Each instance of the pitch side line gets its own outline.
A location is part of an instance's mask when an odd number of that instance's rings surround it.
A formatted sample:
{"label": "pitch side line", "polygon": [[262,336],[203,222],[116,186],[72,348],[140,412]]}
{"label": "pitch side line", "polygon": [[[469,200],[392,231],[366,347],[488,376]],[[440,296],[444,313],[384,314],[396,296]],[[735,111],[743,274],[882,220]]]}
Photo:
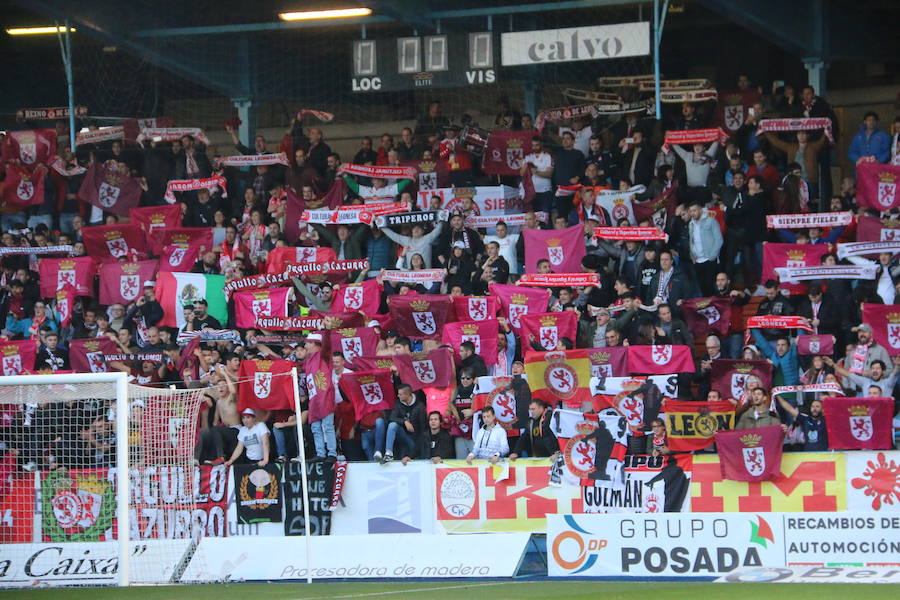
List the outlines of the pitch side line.
{"label": "pitch side line", "polygon": [[[500,582],[491,582],[423,588],[364,593],[333,596],[326,597],[333,600],[342,599],[363,598],[381,596],[425,592],[435,592],[443,590],[462,589],[466,588],[485,587],[514,584],[529,583],[529,581],[504,581]],[[326,596],[314,596],[309,597],[298,598],[294,600],[321,600]]]}

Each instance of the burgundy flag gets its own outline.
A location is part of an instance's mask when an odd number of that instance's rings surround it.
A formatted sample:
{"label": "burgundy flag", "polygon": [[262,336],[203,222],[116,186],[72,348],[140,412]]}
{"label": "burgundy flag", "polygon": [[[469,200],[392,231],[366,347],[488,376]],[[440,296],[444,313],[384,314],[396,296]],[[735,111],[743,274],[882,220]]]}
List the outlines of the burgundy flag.
{"label": "burgundy flag", "polygon": [[531,152],[531,139],[536,134],[532,131],[516,131],[497,130],[491,131],[487,142],[487,146],[483,158],[483,169],[486,174],[493,175],[518,176],[525,156]]}
{"label": "burgundy flag", "polygon": [[235,308],[236,324],[238,328],[256,328],[258,319],[269,317],[288,317],[288,303],[293,288],[285,287],[263,289],[235,292],[232,296]]}
{"label": "burgundy flag", "polygon": [[[521,328],[521,343],[523,348],[531,350],[558,350],[557,345],[562,338],[567,338],[574,343],[577,335],[578,314],[572,311],[559,311],[557,312],[547,312],[524,315],[520,318]],[[532,347],[532,342],[537,342],[541,348]]]}
{"label": "burgundy flag", "polygon": [[155,280],[157,262],[149,260],[134,262],[110,262],[101,264],[99,268],[100,294],[99,299],[101,304],[106,305],[117,303],[128,304],[138,299],[142,293],[144,282]]}
{"label": "burgundy flag", "polygon": [[378,313],[381,302],[381,295],[384,287],[373,278],[360,283],[347,284],[339,287],[334,293],[332,308],[335,312],[351,312],[360,311],[368,317]]}
{"label": "burgundy flag", "polygon": [[121,216],[128,216],[130,210],[138,205],[143,191],[138,179],[132,177],[128,167],[113,160],[109,160],[104,163],[94,163],[88,170],[82,182],[78,195],[80,199],[106,211]]}
{"label": "burgundy flag", "polygon": [[498,355],[498,323],[496,318],[482,321],[456,322],[444,324],[441,339],[443,344],[451,346],[455,351],[457,359],[459,359],[459,349],[461,344],[466,341],[474,343],[475,353],[483,358],[486,365],[491,366],[496,364]]}
{"label": "burgundy flag", "polygon": [[190,272],[196,263],[200,258],[200,250],[199,246],[168,245],[162,248],[158,262],[158,270],[164,272]]}
{"label": "burgundy flag", "polygon": [[18,160],[27,170],[32,170],[39,164],[49,165],[53,158],[57,153],[57,135],[55,130],[51,128],[30,130],[12,131],[7,132],[0,150],[0,162]]}
{"label": "burgundy flag", "polygon": [[3,201],[7,206],[19,209],[24,209],[30,206],[39,205],[44,202],[44,184],[46,172],[45,168],[34,169],[34,173],[30,173],[24,167],[7,162],[3,191]]}
{"label": "burgundy flag", "polygon": [[674,216],[677,204],[676,200],[677,196],[677,183],[675,183],[659,196],[652,200],[643,202],[633,201],[632,208],[636,222],[639,223],[646,221],[650,221],[655,226],[664,230]]}
{"label": "burgundy flag", "polygon": [[867,303],[862,303],[862,321],[872,327],[872,337],[876,342],[884,347],[891,356],[900,354],[900,305],[883,305]]}
{"label": "burgundy flag", "polygon": [[155,228],[150,234],[150,248],[154,253],[159,254],[165,246],[197,247],[200,253],[213,249],[213,232],[211,227],[167,227],[165,228]]}
{"label": "burgundy flag", "polygon": [[[763,258],[762,281],[773,279],[777,281],[779,277],[775,269],[779,267],[802,267],[819,266],[823,255],[829,253],[829,244],[792,244],[765,242],[763,246]],[[783,282],[779,284],[779,289],[788,290],[790,294],[804,294],[806,290],[806,283],[795,284]]]}
{"label": "burgundy flag", "polygon": [[363,355],[355,358],[352,367],[360,371],[380,369],[386,369],[390,370],[394,363],[394,356]]}
{"label": "burgundy flag", "polygon": [[771,388],[773,372],[773,365],[766,360],[747,360],[717,359],[712,361],[710,376],[712,390],[718,391],[723,400],[730,398],[740,400],[744,394],[747,377],[753,375],[759,378],[761,387],[767,389]]}
{"label": "burgundy flag", "polygon": [[285,360],[244,360],[240,363],[238,390],[238,409],[242,411],[246,408],[269,410],[295,410],[293,383],[291,377],[291,369],[297,365],[293,361]]}
{"label": "burgundy flag", "polygon": [[628,349],[628,369],[633,374],[670,374],[695,371],[694,364],[692,359],[691,350],[688,346],[680,345],[630,345]]}
{"label": "burgundy flag", "polygon": [[152,245],[152,235],[157,230],[180,228],[182,223],[182,205],[180,204],[134,208],[130,212],[130,221],[138,225],[145,234],[149,245]]}
{"label": "burgundy flag", "polygon": [[456,296],[452,298],[454,310],[455,319],[459,321],[480,321],[495,318],[499,307],[498,298],[494,296]]}
{"label": "burgundy flag", "polygon": [[574,273],[581,272],[581,261],[586,253],[583,226],[578,225],[560,230],[523,229],[520,235],[524,235],[525,247],[525,261],[526,273],[537,273],[537,262],[542,259],[548,259],[550,263],[550,270],[556,273]]}
{"label": "burgundy flag", "polygon": [[684,299],[681,305],[682,314],[694,337],[698,339],[704,338],[711,333],[722,337],[727,336],[730,326],[732,306],[731,298],[708,297],[710,298],[700,298]]}
{"label": "burgundy flag", "polygon": [[374,355],[377,349],[379,339],[378,335],[373,328],[364,327],[347,327],[330,330],[331,351],[341,351],[349,366],[356,367],[356,360],[361,357]]}
{"label": "burgundy flag", "polygon": [[607,347],[588,349],[588,355],[592,377],[624,377],[629,375],[627,361],[628,347],[620,346],[615,347]]}
{"label": "burgundy flag", "polygon": [[546,311],[550,297],[550,291],[546,289],[540,289],[492,283],[489,286],[490,294],[497,297],[501,308],[501,312],[507,319],[516,334],[521,334],[521,326],[520,317],[527,314],[542,313]]}
{"label": "burgundy flag", "polygon": [[449,348],[439,348],[426,352],[418,352],[410,354],[400,354],[393,357],[400,380],[409,385],[416,391],[428,387],[446,387],[453,384],[455,376],[452,353]]}
{"label": "burgundy flag", "polygon": [[883,164],[876,162],[863,162],[856,166],[857,185],[856,190],[856,201],[858,206],[875,208],[880,211],[886,211],[890,209],[900,207],[900,165]]}
{"label": "burgundy flag", "polygon": [[99,337],[97,338],[73,339],[69,341],[70,364],[74,372],[89,373],[103,373],[108,371],[105,354],[116,354],[118,348],[115,343],[107,337]]}
{"label": "burgundy flag", "polygon": [[830,355],[834,354],[834,348],[835,338],[831,335],[800,335],[797,339],[798,354],[803,355]]}
{"label": "burgundy flag", "polygon": [[336,322],[336,327],[364,327],[366,324],[366,320],[360,313],[356,312],[342,313],[327,311],[309,310],[309,318],[317,318],[321,319],[328,318]]}
{"label": "burgundy flag", "polygon": [[416,338],[438,340],[441,336],[441,331],[451,315],[452,305],[449,295],[393,295],[388,298],[389,311],[396,324],[396,328],[401,335]]}
{"label": "burgundy flag", "polygon": [[37,347],[37,341],[33,340],[22,340],[18,341],[4,341],[0,342],[0,368],[3,376],[21,375],[34,370]]}
{"label": "burgundy flag", "polygon": [[61,289],[66,285],[72,285],[75,289],[76,296],[90,296],[94,295],[93,282],[93,277],[96,269],[93,260],[88,256],[73,258],[44,258],[39,261],[40,293],[43,298],[54,298],[57,290]]}
{"label": "burgundy flag", "polygon": [[[400,166],[405,167],[412,167],[416,169],[417,176],[416,181],[416,186],[419,193],[426,193],[431,190],[434,190],[451,187],[451,183],[449,179],[449,166],[447,161],[439,160],[421,160],[419,161],[411,160],[400,161]],[[422,208],[428,207],[426,203]]]}
{"label": "burgundy flag", "polygon": [[360,420],[366,415],[373,412],[390,410],[394,407],[395,395],[392,373],[389,369],[375,369],[342,374],[340,378],[340,389],[352,403],[356,419]]}
{"label": "burgundy flag", "polygon": [[82,227],[81,231],[87,254],[97,262],[116,261],[123,257],[129,260],[148,258],[147,242],[143,232],[137,224],[124,224],[93,226]]}
{"label": "burgundy flag", "polygon": [[124,119],[122,123],[125,141],[137,143],[137,139],[140,134],[142,129],[167,128],[172,128],[175,124],[174,118],[170,117],[154,117],[156,118],[136,119]]}
{"label": "burgundy flag", "polygon": [[862,242],[869,242],[892,241],[900,240],[900,221],[893,218],[880,219],[876,217],[862,215],[857,217],[857,241]]}
{"label": "burgundy flag", "polygon": [[715,436],[716,448],[719,456],[722,478],[731,480],[753,482],[772,480],[780,475],[784,435],[781,425],[770,426],[730,431],[716,431]]}
{"label": "burgundy flag", "polygon": [[74,299],[76,295],[74,286],[67,284],[55,292],[56,304],[56,312],[59,322],[62,327],[68,327],[71,323],[72,310],[74,305]]}
{"label": "burgundy flag", "polygon": [[332,370],[330,357],[324,356],[321,351],[308,354],[304,364],[305,378],[309,402],[309,422],[314,423],[333,413],[335,409],[335,390],[332,381]]}
{"label": "burgundy flag", "polygon": [[828,445],[830,450],[851,449],[892,449],[892,422],[894,403],[893,398],[847,398],[829,397],[824,400],[824,414],[828,436]]}
{"label": "burgundy flag", "polygon": [[346,193],[346,185],[342,177],[337,177],[332,183],[328,191],[314,200],[307,202],[302,197],[302,190],[295,190],[289,186],[285,186],[285,220],[284,233],[286,238],[292,243],[296,242],[300,229],[299,224],[301,216],[304,210],[325,209],[333,209],[342,204]]}
{"label": "burgundy flag", "polygon": [[310,263],[319,263],[330,262],[336,260],[336,255],[333,249],[320,247],[290,247],[284,246],[275,248],[268,254],[267,265],[267,273],[280,273],[284,272],[287,265]]}

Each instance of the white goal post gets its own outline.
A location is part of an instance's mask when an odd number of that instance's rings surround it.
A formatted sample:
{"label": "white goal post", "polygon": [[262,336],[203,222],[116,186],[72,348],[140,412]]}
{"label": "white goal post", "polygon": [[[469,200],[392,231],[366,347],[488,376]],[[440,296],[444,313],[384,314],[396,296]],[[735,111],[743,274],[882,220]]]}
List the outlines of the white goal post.
{"label": "white goal post", "polygon": [[[210,523],[198,518],[196,500],[201,473],[193,458],[204,388],[182,390],[131,385],[125,372],[0,376],[0,465],[6,479],[0,481],[0,500],[14,508],[10,524],[0,523],[0,587],[22,587],[30,585],[131,585],[177,583]],[[209,486],[211,474],[205,474]]]}

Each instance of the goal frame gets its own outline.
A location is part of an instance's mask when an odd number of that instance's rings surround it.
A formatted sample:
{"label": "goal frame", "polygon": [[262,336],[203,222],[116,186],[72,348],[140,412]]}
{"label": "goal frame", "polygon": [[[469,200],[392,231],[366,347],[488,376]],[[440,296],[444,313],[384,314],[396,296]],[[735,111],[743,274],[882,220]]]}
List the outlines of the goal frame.
{"label": "goal frame", "polygon": [[89,383],[115,383],[116,401],[116,465],[118,471],[116,497],[116,530],[118,546],[117,586],[124,587],[129,585],[130,577],[130,556],[129,552],[130,532],[130,485],[129,438],[128,375],[124,372],[118,371],[103,373],[48,374],[32,375],[0,376],[0,386],[51,385]]}

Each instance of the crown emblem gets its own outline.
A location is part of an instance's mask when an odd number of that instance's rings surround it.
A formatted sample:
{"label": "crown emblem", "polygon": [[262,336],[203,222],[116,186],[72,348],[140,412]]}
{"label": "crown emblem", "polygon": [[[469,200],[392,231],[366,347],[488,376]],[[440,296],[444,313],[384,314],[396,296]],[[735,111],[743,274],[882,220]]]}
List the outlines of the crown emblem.
{"label": "crown emblem", "polygon": [[478,326],[474,324],[464,324],[461,328],[463,333],[466,335],[478,335]]}
{"label": "crown emblem", "polygon": [[788,258],[793,261],[799,261],[805,259],[805,251],[797,249],[787,251]]}
{"label": "crown emblem", "polygon": [[414,360],[423,360],[427,358],[427,352],[423,351],[419,351],[417,352],[412,352],[411,355],[412,356]]}
{"label": "crown emblem", "polygon": [[165,220],[165,216],[161,213],[153,213],[149,218],[150,222],[154,224],[162,224]]}
{"label": "crown emblem", "polygon": [[136,263],[121,263],[121,268],[123,272],[127,274],[132,275],[136,274],[140,269],[140,265]]}
{"label": "crown emblem", "polygon": [[62,289],[58,290],[57,290],[56,294],[57,302],[61,302],[66,299],[67,295],[67,294],[66,290]]}
{"label": "crown emblem", "polygon": [[314,375],[314,380],[316,389],[321,390],[326,390],[328,383],[324,371],[319,370]]}
{"label": "crown emblem", "polygon": [[4,346],[0,349],[5,356],[13,356],[18,354],[18,346],[14,345],[8,345]]}
{"label": "crown emblem", "polygon": [[434,161],[421,161],[418,166],[420,172],[430,172],[435,170],[436,164]]}
{"label": "crown emblem", "polygon": [[548,246],[553,247],[557,247],[561,245],[561,240],[556,238],[551,238],[553,239],[548,239],[546,242]]}
{"label": "crown emblem", "polygon": [[512,304],[518,304],[523,305],[527,303],[527,297],[523,294],[511,294],[510,300]]}
{"label": "crown emblem", "polygon": [[711,302],[709,299],[705,299],[696,302],[696,308],[701,309],[705,308],[711,304]]}
{"label": "crown emblem", "polygon": [[376,381],[376,377],[372,375],[365,375],[357,377],[360,384],[370,384],[375,382]]}
{"label": "crown emblem", "polygon": [[95,352],[99,350],[99,341],[88,340],[84,344],[85,349],[89,352]]}
{"label": "crown emblem", "polygon": [[258,300],[267,299],[269,295],[269,292],[264,290],[256,290],[252,291],[253,296]]}
{"label": "crown emblem", "polygon": [[886,315],[886,318],[889,323],[900,323],[900,312],[891,312]]}
{"label": "crown emblem", "polygon": [[423,312],[429,309],[430,304],[428,301],[420,300],[413,300],[410,304],[412,310],[416,312]]}
{"label": "crown emblem", "polygon": [[74,260],[64,260],[59,262],[59,270],[73,270],[76,264]]}
{"label": "crown emblem", "polygon": [[565,352],[561,351],[553,351],[545,353],[544,360],[548,363],[556,364],[561,363],[565,363],[566,359]]}
{"label": "crown emblem", "polygon": [[87,491],[97,496],[102,497],[108,485],[99,479],[96,475],[92,476],[88,475],[89,476],[76,476],[78,483],[78,489]]}
{"label": "crown emblem", "polygon": [[123,238],[122,232],[119,230],[114,230],[110,231],[104,232],[104,236],[107,240],[111,240]]}
{"label": "crown emblem", "polygon": [[273,365],[273,361],[264,360],[260,361],[256,361],[257,371],[269,371]]}
{"label": "crown emblem", "polygon": [[724,103],[727,105],[737,105],[742,104],[742,96],[739,94],[727,94],[724,98]]}
{"label": "crown emblem", "polygon": [[878,174],[880,182],[887,183],[894,183],[896,180],[896,175],[892,173],[888,172],[881,172]]}
{"label": "crown emblem", "polygon": [[857,417],[868,416],[869,414],[869,410],[866,406],[860,405],[853,405],[848,410],[851,416]]}
{"label": "crown emblem", "polygon": [[180,233],[176,233],[171,236],[170,241],[171,245],[189,245],[189,241],[190,237],[188,234]]}
{"label": "crown emblem", "polygon": [[592,363],[597,364],[603,364],[608,362],[610,358],[610,353],[606,352],[597,352],[590,354],[590,359]]}
{"label": "crown emblem", "polygon": [[517,138],[511,138],[507,140],[507,148],[521,148],[523,144],[522,140],[521,140]]}
{"label": "crown emblem", "polygon": [[745,363],[739,363],[734,366],[734,370],[739,373],[745,374],[749,374],[752,370],[752,365]]}
{"label": "crown emblem", "polygon": [[762,436],[758,434],[746,434],[739,437],[740,442],[746,447],[755,447],[759,445]]}
{"label": "crown emblem", "polygon": [[392,359],[376,359],[375,363],[378,368],[383,369],[390,369],[393,364]]}
{"label": "crown emblem", "polygon": [[555,326],[556,324],[556,317],[552,315],[546,315],[539,318],[540,322],[542,326],[546,327]]}
{"label": "crown emblem", "polygon": [[477,192],[475,188],[456,188],[453,190],[455,198],[469,198],[471,199],[475,197]]}
{"label": "crown emblem", "polygon": [[587,435],[594,431],[596,428],[594,424],[587,422],[580,422],[575,425],[576,431],[581,434]]}
{"label": "crown emblem", "polygon": [[356,328],[344,328],[339,330],[338,329],[339,334],[343,337],[352,337],[356,335]]}

